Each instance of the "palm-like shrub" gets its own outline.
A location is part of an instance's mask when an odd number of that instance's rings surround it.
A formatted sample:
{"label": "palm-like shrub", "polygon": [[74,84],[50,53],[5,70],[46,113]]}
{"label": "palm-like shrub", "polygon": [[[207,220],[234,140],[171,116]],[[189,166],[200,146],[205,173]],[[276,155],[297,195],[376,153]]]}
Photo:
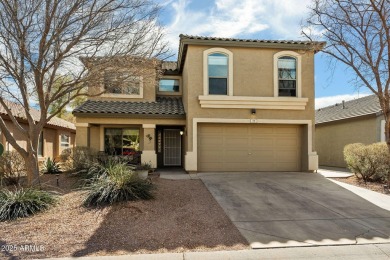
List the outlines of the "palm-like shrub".
{"label": "palm-like shrub", "polygon": [[49,156],[45,161],[43,165],[43,173],[50,174],[54,174],[59,173],[61,172],[59,164],[54,160],[56,159],[51,160],[51,159]]}
{"label": "palm-like shrub", "polygon": [[[125,163],[112,163],[104,166],[100,165],[93,168],[95,172],[94,176],[90,180],[83,188],[87,191],[87,195],[84,201],[84,206],[94,206],[109,205],[117,202],[144,199],[153,199],[153,192],[154,187],[152,183],[148,181],[140,179],[137,174],[132,171]],[[89,174],[93,174],[90,169]]]}
{"label": "palm-like shrub", "polygon": [[19,188],[13,191],[6,189],[0,189],[0,221],[11,220],[30,216],[44,210],[48,209],[51,205],[55,204],[57,200],[57,196],[51,193],[44,191],[31,188],[25,189]]}

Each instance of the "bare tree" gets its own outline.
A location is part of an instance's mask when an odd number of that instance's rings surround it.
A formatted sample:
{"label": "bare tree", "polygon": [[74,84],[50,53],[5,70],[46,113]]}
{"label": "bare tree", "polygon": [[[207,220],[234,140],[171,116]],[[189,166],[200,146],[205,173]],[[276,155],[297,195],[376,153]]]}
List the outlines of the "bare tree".
{"label": "bare tree", "polygon": [[[160,9],[150,0],[9,0],[0,2],[0,105],[4,108],[19,134],[25,138],[27,142],[26,147],[20,146],[7,128],[5,122],[0,117],[0,127],[7,140],[22,156],[26,162],[28,181],[29,185],[39,184],[39,172],[37,156],[37,151],[39,136],[46,123],[59,112],[72,100],[87,93],[84,87],[86,81],[93,82],[79,58],[82,56],[89,59],[103,55],[108,62],[110,57],[127,56],[134,56],[146,58],[161,58],[167,55],[167,44],[163,42],[163,31],[156,21]],[[20,111],[27,120],[27,126],[21,125],[8,106],[7,98],[23,107],[24,111]],[[29,112],[30,108],[34,104],[40,108],[40,119],[33,119]],[[49,109],[55,103],[55,109],[48,113]],[[99,67],[104,68],[104,62],[100,62]]]}
{"label": "bare tree", "polygon": [[390,4],[389,0],[313,0],[310,16],[307,23],[303,29],[303,34],[311,40],[315,38],[320,38],[326,40],[328,44],[322,51],[327,54],[335,60],[344,64],[354,73],[356,87],[366,87],[377,96],[386,122],[385,133],[387,145],[390,151],[390,94],[389,92],[390,80],[389,76],[390,72]]}

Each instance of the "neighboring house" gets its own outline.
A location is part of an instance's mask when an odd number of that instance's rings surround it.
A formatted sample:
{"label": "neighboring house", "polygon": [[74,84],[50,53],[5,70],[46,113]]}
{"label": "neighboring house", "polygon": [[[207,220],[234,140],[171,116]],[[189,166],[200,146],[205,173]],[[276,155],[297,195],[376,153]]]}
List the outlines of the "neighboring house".
{"label": "neighboring house", "polygon": [[[74,147],[75,143],[76,129],[74,124],[57,117],[53,117],[45,126],[39,140],[38,152],[39,160],[41,161],[49,157],[53,159],[58,157],[64,149]],[[26,148],[26,141],[17,130],[5,111],[4,108],[0,107],[0,115],[3,119],[11,133],[21,147]],[[27,119],[24,112],[24,108],[20,105],[6,100],[7,105],[22,127],[28,127]],[[5,151],[11,151],[15,149],[7,141],[3,133],[1,135],[1,143],[4,145]],[[40,118],[40,111],[32,108],[30,110],[31,117],[37,120]]]}
{"label": "neighboring house", "polygon": [[359,143],[368,144],[385,141],[384,130],[384,120],[379,103],[378,98],[373,94],[368,96],[322,108],[316,111],[315,145],[319,158],[319,165],[339,167],[346,167],[343,154],[343,150],[345,145],[353,143]]}
{"label": "neighboring house", "polygon": [[[318,159],[313,147],[314,117],[314,54],[325,46],[324,42],[258,40],[248,40],[180,35],[179,53],[177,62],[163,62],[159,67],[159,62],[150,60],[149,70],[144,70],[138,74],[126,69],[111,71],[94,69],[93,61],[84,61],[90,72],[104,78],[105,83],[98,86],[101,90],[106,89],[107,93],[97,98],[91,98],[75,110],[77,134],[76,142],[78,146],[87,146],[106,153],[128,155],[142,149],[142,162],[151,162],[154,167],[179,166],[189,172],[204,171],[304,171],[317,169]],[[128,77],[128,80],[120,84],[114,81],[121,77]],[[162,75],[160,80],[158,69],[162,69]],[[91,83],[90,88],[97,87]]]}

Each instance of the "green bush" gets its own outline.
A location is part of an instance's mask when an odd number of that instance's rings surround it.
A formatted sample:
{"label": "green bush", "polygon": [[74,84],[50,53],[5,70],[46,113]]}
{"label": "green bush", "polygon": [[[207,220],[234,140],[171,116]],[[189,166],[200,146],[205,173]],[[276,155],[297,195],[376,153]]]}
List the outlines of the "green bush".
{"label": "green bush", "polygon": [[48,209],[51,205],[56,204],[57,198],[54,194],[44,191],[30,188],[28,189],[19,188],[13,191],[5,189],[0,189],[0,221],[11,220],[30,216],[39,212]]}
{"label": "green bush", "polygon": [[368,181],[383,181],[388,180],[390,171],[390,156],[388,148],[386,143],[375,143],[370,145],[366,145],[359,143],[355,143],[344,146],[344,158],[346,162],[349,169],[354,172],[358,179],[362,179],[365,183]]}
{"label": "green bush", "polygon": [[63,163],[64,168],[68,170],[74,170],[79,171],[88,169],[96,162],[97,154],[94,150],[88,147],[84,147],[80,146],[81,147],[68,148],[62,151],[60,158]]}
{"label": "green bush", "polygon": [[95,165],[93,169],[89,174],[93,175],[92,180],[83,187],[87,191],[87,195],[84,201],[84,206],[93,206],[110,205],[116,202],[144,199],[152,199],[153,197],[152,190],[154,189],[154,185],[150,182],[145,180],[141,180],[136,173],[129,169],[127,165],[123,163],[118,163],[116,164],[112,163],[107,165]]}
{"label": "green bush", "polygon": [[0,179],[4,180],[5,184],[8,185],[18,185],[22,175],[23,177],[26,173],[26,168],[25,161],[21,155],[16,151],[9,151],[11,152],[6,152],[1,156],[0,157]]}
{"label": "green bush", "polygon": [[49,156],[45,161],[42,167],[42,169],[43,173],[48,174],[54,174],[59,173],[61,172],[60,167],[56,161],[51,159]]}

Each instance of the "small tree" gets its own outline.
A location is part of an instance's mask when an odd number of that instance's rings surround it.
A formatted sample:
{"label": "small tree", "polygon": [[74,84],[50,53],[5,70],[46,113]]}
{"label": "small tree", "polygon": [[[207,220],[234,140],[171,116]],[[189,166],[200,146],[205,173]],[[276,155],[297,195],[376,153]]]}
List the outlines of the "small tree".
{"label": "small tree", "polygon": [[365,1],[357,0],[313,0],[311,7],[310,5],[311,14],[306,25],[303,29],[303,33],[308,39],[313,40],[317,37],[327,41],[327,46],[321,51],[327,54],[335,60],[344,64],[354,73],[356,87],[365,86],[377,96],[385,119],[385,133],[387,145],[390,151],[390,95],[389,91],[390,83],[390,50],[390,2],[387,0],[369,0]]}
{"label": "small tree", "polygon": [[[101,56],[107,57],[99,62],[94,69],[105,68],[104,61],[110,62],[110,57],[126,56],[134,56],[146,58],[158,57],[162,59],[167,53],[167,44],[162,42],[163,33],[156,20],[159,9],[151,0],[38,0],[31,1],[14,0],[0,1],[0,106],[7,114],[19,136],[23,136],[26,141],[26,147],[20,146],[6,126],[5,122],[0,117],[0,128],[9,143],[19,152],[26,162],[28,179],[28,184],[33,185],[39,183],[39,172],[37,156],[37,151],[39,136],[43,128],[50,119],[61,111],[71,101],[80,96],[87,95],[84,87],[86,81],[90,83],[89,88],[97,84],[94,78],[90,78],[87,70],[81,63],[80,56],[90,59]],[[24,108],[16,115],[12,111],[6,99],[10,99]],[[40,118],[33,118],[28,112],[34,103],[40,108]],[[24,117],[28,123],[23,126],[18,122],[17,117]],[[102,92],[94,92],[96,96]]]}

